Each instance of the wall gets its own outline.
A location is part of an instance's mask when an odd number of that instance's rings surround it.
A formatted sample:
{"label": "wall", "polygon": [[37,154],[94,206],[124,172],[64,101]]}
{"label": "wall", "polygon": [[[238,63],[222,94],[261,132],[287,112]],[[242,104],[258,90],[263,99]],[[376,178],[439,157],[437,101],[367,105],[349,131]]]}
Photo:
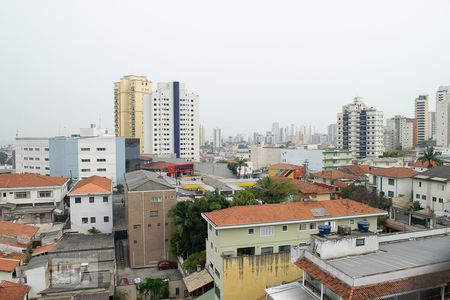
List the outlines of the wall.
{"label": "wall", "polygon": [[[106,194],[104,195],[91,195],[94,199],[94,203],[89,202],[89,196],[70,196],[70,211],[71,229],[86,234],[93,226],[102,233],[112,233],[113,224],[112,205],[112,198],[111,194]],[[88,217],[88,223],[82,223],[82,218]],[[75,198],[79,198],[81,198],[81,203],[75,203]],[[108,202],[103,202],[103,196],[108,197]],[[91,217],[95,217],[95,223],[91,223]],[[103,217],[108,217],[110,221],[105,222]]]}
{"label": "wall", "polygon": [[[423,208],[427,207],[435,211],[437,216],[441,216],[446,214],[450,212],[450,183],[443,183],[433,181],[429,181],[414,179],[413,186],[413,201],[419,201]],[[436,199],[436,201],[432,201],[434,196]],[[439,202],[439,199],[442,199],[442,203]],[[419,187],[419,181],[422,184]],[[424,195],[426,199],[422,199]],[[444,186],[443,191],[442,186]],[[419,195],[419,198],[416,196]]]}
{"label": "wall", "polygon": [[245,256],[230,258],[225,258],[223,262],[224,268],[224,278],[223,299],[243,299],[247,300],[256,299],[264,299],[265,293],[264,289],[269,285],[280,284],[283,282],[289,282],[301,279],[301,271],[298,267],[291,263],[289,253],[278,253],[252,256]]}
{"label": "wall", "polygon": [[281,154],[284,149],[272,147],[264,147],[256,145],[250,146],[250,151],[251,161],[253,165],[254,170],[257,170],[261,168],[267,167],[270,165],[282,162]]}
{"label": "wall", "polygon": [[[358,255],[371,252],[374,252],[378,250],[378,240],[377,235],[373,234],[358,236],[353,236],[336,238],[330,238],[330,239],[318,237],[314,237],[314,248],[316,248],[316,252],[320,254],[320,258],[325,260],[340,257],[344,257],[350,255]],[[364,245],[360,246],[356,246],[356,239],[364,239]]]}
{"label": "wall", "polygon": [[50,176],[59,176],[68,178],[72,178],[75,180],[79,180],[78,167],[78,158],[77,139],[73,138],[59,137],[55,137],[50,139],[49,143],[50,153]]}
{"label": "wall", "polygon": [[38,297],[38,293],[43,290],[49,287],[50,282],[49,278],[49,274],[47,270],[47,266],[41,266],[43,267],[39,267],[32,269],[26,270],[24,271],[27,278],[27,284],[32,287],[31,288],[29,295],[30,298]]}
{"label": "wall", "polygon": [[[67,183],[63,184],[65,185],[53,187],[23,188],[5,189],[0,189],[0,203],[2,204],[6,203],[19,204],[27,204],[32,205],[39,204],[48,203],[57,207],[64,198],[68,191]],[[29,192],[30,197],[23,199],[15,199],[15,192]],[[52,191],[52,196],[47,198],[42,198],[38,197],[40,191]]]}
{"label": "wall", "polygon": [[44,175],[50,175],[49,150],[49,138],[16,138],[14,150],[15,150],[15,163],[16,173],[34,173]]}
{"label": "wall", "polygon": [[[412,178],[392,178],[381,176],[375,176],[369,173],[369,183],[373,183],[374,177],[376,177],[376,185],[378,192],[383,192],[386,197],[398,197],[402,195],[407,196],[411,195],[413,189],[412,182]],[[389,185],[389,179],[394,179],[394,185]],[[389,196],[390,191],[393,192],[393,196]]]}

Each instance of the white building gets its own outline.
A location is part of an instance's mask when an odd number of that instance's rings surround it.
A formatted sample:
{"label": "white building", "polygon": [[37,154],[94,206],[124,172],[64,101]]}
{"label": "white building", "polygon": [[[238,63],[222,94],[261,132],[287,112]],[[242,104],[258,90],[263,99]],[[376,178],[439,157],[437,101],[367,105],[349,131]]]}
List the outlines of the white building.
{"label": "white building", "polygon": [[63,200],[68,191],[68,185],[69,179],[65,178],[45,176],[37,174],[0,174],[0,219],[7,220],[16,220],[20,223],[33,224],[48,223],[52,223],[54,219],[54,215],[62,213],[64,206]]}
{"label": "white building", "polygon": [[206,138],[205,133],[205,127],[201,125],[200,124],[199,133],[199,139],[200,147],[205,145]]}
{"label": "white building", "polygon": [[436,142],[437,146],[441,146],[446,148],[449,147],[450,141],[450,86],[441,86],[437,92],[436,97]]}
{"label": "white building", "polygon": [[428,100],[429,96],[427,95],[419,95],[415,100],[415,117],[417,121],[417,139],[418,143],[426,141],[429,139],[429,131],[430,133],[429,121]]}
{"label": "white building", "polygon": [[419,201],[422,207],[432,209],[437,216],[449,215],[450,211],[450,166],[438,166],[414,176],[413,187],[413,201]]}
{"label": "white building", "polygon": [[384,135],[383,116],[383,112],[379,111],[374,108],[369,108],[365,105],[360,97],[355,97],[353,103],[343,106],[342,112],[337,115],[338,120],[337,125],[337,147],[340,149],[346,149],[351,150],[355,159],[362,159],[368,157],[376,157],[381,156],[384,150],[383,141]]}
{"label": "white building", "polygon": [[32,173],[44,175],[50,175],[49,148],[49,138],[36,138],[16,137],[14,149],[15,151],[15,167],[16,173]]}
{"label": "white building", "polygon": [[214,128],[213,131],[213,147],[216,149],[218,149],[222,147],[222,142],[221,129],[219,128]]}
{"label": "white building", "polygon": [[200,157],[200,151],[199,96],[187,91],[184,83],[174,82],[169,82],[165,83],[158,83],[157,90],[150,95],[144,97],[144,137],[144,153],[156,155],[160,157],[171,157],[182,158],[188,161],[199,161]]}
{"label": "white building", "polygon": [[[384,145],[386,150],[410,149],[414,148],[414,120],[398,115],[392,118],[388,119],[387,118],[385,136],[385,141]],[[390,135],[386,138],[386,134]]]}
{"label": "white building", "polygon": [[430,112],[429,118],[430,120],[430,137],[432,140],[436,140],[436,112]]}
{"label": "white building", "polygon": [[337,144],[336,143],[337,135],[337,124],[329,124],[328,127],[328,142],[333,145]]}
{"label": "white building", "polygon": [[70,211],[71,229],[86,234],[88,230],[94,227],[102,233],[112,233],[113,224],[112,205],[112,181],[108,178],[97,176],[91,176],[91,177],[78,181],[68,194],[70,198]]}
{"label": "white building", "polygon": [[418,174],[418,172],[408,168],[400,167],[392,167],[390,168],[370,168],[368,172],[369,182],[372,186],[376,188],[377,192],[381,193],[390,198],[403,196],[407,196],[411,195],[413,188],[413,181],[412,177]]}

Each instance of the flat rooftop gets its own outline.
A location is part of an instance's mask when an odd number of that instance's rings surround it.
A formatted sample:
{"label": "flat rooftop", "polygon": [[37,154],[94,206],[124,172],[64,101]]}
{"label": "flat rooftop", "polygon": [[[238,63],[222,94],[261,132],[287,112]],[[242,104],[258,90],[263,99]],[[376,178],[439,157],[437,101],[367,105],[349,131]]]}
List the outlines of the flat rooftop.
{"label": "flat rooftop", "polygon": [[82,234],[65,234],[55,247],[48,252],[54,254],[56,253],[65,252],[88,251],[106,249],[114,249],[114,239],[112,234],[90,234],[86,235]]}
{"label": "flat rooftop", "polygon": [[405,269],[409,269],[446,262],[450,262],[450,236],[436,236],[411,240],[401,241],[382,244],[379,245],[379,251],[369,254],[326,260],[327,263],[343,273],[353,278],[358,278],[383,273],[398,271]]}

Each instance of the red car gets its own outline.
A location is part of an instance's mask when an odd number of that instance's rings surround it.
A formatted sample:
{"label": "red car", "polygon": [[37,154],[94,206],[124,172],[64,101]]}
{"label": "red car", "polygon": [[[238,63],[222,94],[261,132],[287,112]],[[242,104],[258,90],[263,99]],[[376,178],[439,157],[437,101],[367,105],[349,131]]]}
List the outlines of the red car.
{"label": "red car", "polygon": [[159,270],[176,269],[178,268],[178,264],[175,262],[164,260],[163,261],[159,261],[157,265],[157,269]]}

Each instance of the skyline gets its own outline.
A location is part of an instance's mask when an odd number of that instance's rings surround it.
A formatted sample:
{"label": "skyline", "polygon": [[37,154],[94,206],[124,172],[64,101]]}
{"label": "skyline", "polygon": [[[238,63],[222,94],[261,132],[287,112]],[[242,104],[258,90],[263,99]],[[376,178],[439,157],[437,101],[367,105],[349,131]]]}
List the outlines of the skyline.
{"label": "skyline", "polygon": [[[0,15],[0,65],[0,86],[2,90],[2,110],[9,112],[3,115],[0,130],[0,141],[13,140],[17,130],[20,136],[51,136],[63,131],[73,133],[101,119],[103,127],[113,131],[113,83],[126,74],[145,75],[153,82],[180,81],[200,97],[200,121],[210,139],[214,127],[221,127],[223,137],[244,133],[251,135],[255,131],[266,133],[276,121],[283,127],[290,124],[315,126],[319,132],[326,133],[326,125],[336,122],[337,113],[356,96],[361,96],[366,104],[384,112],[385,119],[399,114],[412,117],[414,113],[414,99],[420,94],[430,94],[430,111],[435,111],[435,94],[440,85],[450,85],[450,69],[442,67],[450,64],[450,42],[442,38],[450,33],[450,23],[446,17],[450,3],[443,1],[428,3],[405,1],[370,4],[353,1],[342,3],[324,2],[311,4],[289,2],[289,8],[259,2],[258,10],[252,10],[252,2],[238,4],[241,9],[234,9],[234,5],[212,4],[205,1],[182,3],[175,7],[167,3],[149,3],[136,1],[125,7],[116,2],[89,3],[89,10],[84,9],[87,2],[64,4],[53,1],[38,3],[20,1],[6,4]],[[168,24],[166,15],[157,13],[170,11],[174,14]],[[321,9],[323,3],[330,9]]]}

